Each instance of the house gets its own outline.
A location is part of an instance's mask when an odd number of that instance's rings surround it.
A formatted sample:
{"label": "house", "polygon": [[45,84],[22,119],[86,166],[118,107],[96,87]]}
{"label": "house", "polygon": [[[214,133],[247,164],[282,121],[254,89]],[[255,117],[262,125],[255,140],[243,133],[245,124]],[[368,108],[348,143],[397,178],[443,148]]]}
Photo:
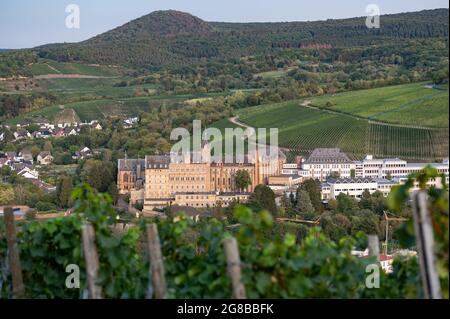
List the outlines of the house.
{"label": "house", "polygon": [[21,129],[13,133],[15,139],[18,140],[29,138],[31,137],[31,135],[28,131],[24,129]]}
{"label": "house", "polygon": [[50,184],[44,182],[38,179],[30,179],[31,183],[38,187],[40,189],[44,192],[46,193],[50,193],[56,191],[56,186],[54,186]]}
{"label": "house", "polygon": [[124,120],[123,125],[125,129],[133,127],[133,125],[137,124],[139,120],[139,118],[137,117],[131,117],[133,118],[128,118]]}
{"label": "house", "polygon": [[72,127],[65,127],[63,131],[64,131],[64,136],[69,136],[78,135],[78,133],[76,129]]}
{"label": "house", "polygon": [[22,160],[24,162],[28,162],[32,164],[33,162],[33,156],[30,150],[26,149],[23,149],[19,154],[19,156]]}
{"label": "house", "polygon": [[101,124],[95,121],[92,121],[90,125],[90,127],[91,129],[102,130],[102,126],[100,125]]}
{"label": "house", "polygon": [[48,128],[41,128],[41,129],[33,133],[32,136],[35,138],[48,138],[52,136],[52,130]]}
{"label": "house", "polygon": [[13,152],[9,151],[11,152],[6,152],[5,154],[7,159],[11,161],[12,162],[16,160],[16,154],[17,153]]}
{"label": "house", "polygon": [[64,129],[62,128],[58,128],[58,129],[54,131],[53,136],[56,138],[60,138],[65,136]]}
{"label": "house", "polygon": [[87,157],[89,157],[93,155],[93,152],[88,147],[84,147],[84,148],[76,152],[74,156],[73,155],[73,159],[83,159]]}
{"label": "house", "polygon": [[37,157],[37,160],[40,165],[49,165],[53,162],[54,158],[53,157],[49,151],[43,151],[39,153]]}
{"label": "house", "polygon": [[39,173],[35,170],[32,169],[27,166],[18,172],[18,175],[23,177],[27,179],[38,179],[39,177]]}
{"label": "house", "polygon": [[0,168],[6,165],[9,165],[10,164],[10,160],[9,159],[5,157],[1,157],[0,160]]}

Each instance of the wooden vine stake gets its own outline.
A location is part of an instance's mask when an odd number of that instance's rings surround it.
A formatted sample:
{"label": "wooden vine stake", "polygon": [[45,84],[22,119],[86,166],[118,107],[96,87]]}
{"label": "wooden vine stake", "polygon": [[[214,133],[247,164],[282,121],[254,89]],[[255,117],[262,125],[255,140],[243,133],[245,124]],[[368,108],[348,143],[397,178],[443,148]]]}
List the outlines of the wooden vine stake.
{"label": "wooden vine stake", "polygon": [[232,282],[233,295],[232,296],[233,299],[246,299],[246,293],[245,288],[241,280],[241,269],[240,265],[241,265],[240,259],[239,252],[236,239],[233,237],[228,238],[224,241],[224,245],[227,262],[227,269],[228,275]]}
{"label": "wooden vine stake", "polygon": [[434,248],[434,244],[433,229],[430,214],[428,210],[427,199],[427,194],[423,191],[417,191],[412,194],[414,224],[417,244],[419,261],[424,292],[425,299],[442,299],[440,284],[436,264],[436,258]]}
{"label": "wooden vine stake", "polygon": [[160,240],[158,232],[157,225],[153,223],[152,224],[148,224],[146,228],[147,232],[148,244],[148,250],[150,261],[150,275],[152,279],[153,288],[154,294],[156,299],[166,299],[167,297],[166,285],[165,276],[164,266],[162,256]]}
{"label": "wooden vine stake", "polygon": [[95,233],[94,229],[92,225],[88,223],[82,226],[82,235],[83,249],[85,258],[88,286],[88,299],[102,299],[102,288],[97,283],[99,268],[99,259],[95,243]]}
{"label": "wooden vine stake", "polygon": [[8,249],[8,256],[12,279],[13,291],[14,298],[20,299],[24,297],[25,291],[22,274],[19,251],[17,240],[16,232],[14,215],[12,207],[4,207],[4,217],[6,229],[6,233]]}

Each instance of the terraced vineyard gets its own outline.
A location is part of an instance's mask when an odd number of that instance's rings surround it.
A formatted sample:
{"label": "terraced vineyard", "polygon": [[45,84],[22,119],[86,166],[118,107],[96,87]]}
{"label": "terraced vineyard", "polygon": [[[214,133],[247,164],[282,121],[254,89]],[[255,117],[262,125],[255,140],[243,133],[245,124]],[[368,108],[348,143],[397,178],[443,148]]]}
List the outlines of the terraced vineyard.
{"label": "terraced vineyard", "polygon": [[426,161],[438,159],[448,156],[448,129],[433,129],[406,127],[376,123],[344,114],[332,113],[322,110],[302,106],[298,101],[253,107],[242,110],[238,113],[240,121],[255,127],[279,128],[279,142],[281,147],[286,147],[298,154],[307,154],[317,147],[339,147],[351,157],[357,159],[367,154],[386,157],[399,157],[410,160]]}

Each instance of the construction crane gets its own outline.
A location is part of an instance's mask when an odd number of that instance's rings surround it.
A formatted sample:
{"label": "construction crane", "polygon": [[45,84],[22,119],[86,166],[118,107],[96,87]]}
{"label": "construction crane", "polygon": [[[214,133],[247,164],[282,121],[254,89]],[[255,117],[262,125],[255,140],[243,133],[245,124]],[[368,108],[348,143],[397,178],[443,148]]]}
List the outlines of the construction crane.
{"label": "construction crane", "polygon": [[385,246],[384,249],[385,255],[389,254],[388,253],[388,239],[389,225],[389,221],[406,221],[409,219],[398,217],[388,217],[388,213],[392,215],[394,214],[384,211],[383,210],[384,216],[384,218],[386,222],[385,237],[385,241],[383,245]]}

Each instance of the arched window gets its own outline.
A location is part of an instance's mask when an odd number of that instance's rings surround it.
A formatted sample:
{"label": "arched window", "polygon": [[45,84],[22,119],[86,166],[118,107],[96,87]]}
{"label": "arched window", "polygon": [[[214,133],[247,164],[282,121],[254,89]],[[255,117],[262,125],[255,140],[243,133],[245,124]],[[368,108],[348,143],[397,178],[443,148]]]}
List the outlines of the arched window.
{"label": "arched window", "polygon": [[123,176],[123,181],[126,183],[128,183],[129,179],[129,177],[127,173],[126,172]]}

